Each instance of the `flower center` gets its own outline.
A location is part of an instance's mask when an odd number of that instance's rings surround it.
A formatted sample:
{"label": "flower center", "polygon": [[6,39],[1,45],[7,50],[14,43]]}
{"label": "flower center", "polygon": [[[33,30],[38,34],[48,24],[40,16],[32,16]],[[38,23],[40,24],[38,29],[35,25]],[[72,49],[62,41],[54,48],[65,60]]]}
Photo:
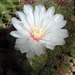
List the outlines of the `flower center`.
{"label": "flower center", "polygon": [[42,40],[43,32],[42,28],[36,27],[34,27],[32,31],[31,36],[34,40],[39,41],[41,38]]}

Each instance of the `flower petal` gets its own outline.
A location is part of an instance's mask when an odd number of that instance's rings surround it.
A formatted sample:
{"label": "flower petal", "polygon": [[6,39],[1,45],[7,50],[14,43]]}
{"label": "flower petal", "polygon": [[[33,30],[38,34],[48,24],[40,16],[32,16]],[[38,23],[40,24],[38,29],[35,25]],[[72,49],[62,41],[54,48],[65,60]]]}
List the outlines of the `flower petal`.
{"label": "flower petal", "polygon": [[17,11],[16,10],[15,14],[20,20],[24,22],[25,20],[25,14],[23,12]]}
{"label": "flower petal", "polygon": [[44,6],[39,4],[40,5],[36,5],[35,8],[34,15],[35,21],[35,25],[41,27],[42,20],[44,19],[46,10]]}
{"label": "flower petal", "polygon": [[14,17],[12,19],[11,17],[11,22],[13,25],[17,30],[22,29],[20,25],[21,21],[20,21]]}
{"label": "flower petal", "polygon": [[[27,30],[28,31],[29,30],[26,25],[24,25],[24,23],[22,23],[22,21],[20,21],[14,17],[11,19],[11,22],[13,25],[17,30],[22,30],[23,29],[23,30]],[[28,30],[27,30],[28,29]]]}
{"label": "flower petal", "polygon": [[68,37],[68,31],[65,29],[59,29],[61,30],[52,31],[46,34],[45,35],[43,38],[43,39],[48,40],[55,36],[61,37],[64,38]]}
{"label": "flower petal", "polygon": [[14,43],[19,44],[24,44],[26,42],[32,40],[30,38],[26,36],[26,37],[16,39],[16,42]]}
{"label": "flower petal", "polygon": [[55,45],[61,45],[65,44],[65,42],[63,38],[58,36],[55,37],[54,38],[53,36],[52,41],[55,42]]}
{"label": "flower petal", "polygon": [[61,33],[57,34],[63,38],[65,38],[69,36],[68,33],[69,32],[65,29],[61,29],[59,32]]}
{"label": "flower petal", "polygon": [[23,35],[28,36],[30,36],[30,34],[27,30],[21,29],[17,31]]}
{"label": "flower petal", "polygon": [[54,47],[54,43],[51,39],[50,41],[50,37],[49,39],[44,39],[40,40],[40,43],[45,45],[43,46],[48,45],[53,45]]}
{"label": "flower petal", "polygon": [[47,16],[52,17],[54,15],[55,11],[55,9],[53,5],[52,7],[48,8],[48,9],[45,16],[46,18]]}
{"label": "flower petal", "polygon": [[29,59],[33,58],[35,54],[35,52],[33,52],[30,50],[26,53],[26,57]]}
{"label": "flower petal", "polygon": [[[48,31],[52,27],[56,25],[56,22],[54,20],[55,19],[55,16],[53,16],[53,17],[49,18],[49,20],[43,21],[44,23],[43,24],[45,23],[46,24],[43,29],[44,29],[44,32]],[[45,22],[46,22],[46,23]]]}
{"label": "flower petal", "polygon": [[[56,28],[56,30],[59,29],[65,26],[66,22],[65,20],[63,20],[63,16],[61,14],[56,14],[56,15],[54,15],[52,18],[50,18],[50,22],[45,26],[45,28],[44,28],[44,32],[47,32],[47,31],[50,32],[51,31],[51,28],[53,30],[53,27],[54,29]],[[56,27],[57,27],[57,28]]]}
{"label": "flower petal", "polygon": [[30,50],[30,46],[32,42],[32,39],[30,38],[26,38],[24,41],[24,43],[20,49],[22,54],[23,53],[28,52]]}
{"label": "flower petal", "polygon": [[63,20],[59,22],[53,27],[49,29],[52,31],[57,30],[58,30],[64,27],[65,26],[67,21]]}
{"label": "flower petal", "polygon": [[54,47],[56,46],[51,45],[47,45],[47,48],[53,50],[54,50]]}
{"label": "flower petal", "polygon": [[50,22],[51,18],[47,17],[43,19],[41,28],[44,29],[45,29],[45,28],[48,24]]}
{"label": "flower petal", "polygon": [[11,23],[15,23],[14,22],[19,24],[21,21],[14,17],[12,18],[11,19]]}
{"label": "flower petal", "polygon": [[25,14],[19,11],[16,11],[15,13],[17,17],[21,20],[24,26],[27,30],[30,30],[31,28],[27,21]]}
{"label": "flower petal", "polygon": [[24,37],[22,34],[17,31],[13,31],[9,33],[11,34],[9,35],[11,35],[17,38],[21,38]]}
{"label": "flower petal", "polygon": [[20,48],[21,48],[23,44],[15,44],[15,46],[14,46],[16,50],[20,50]]}
{"label": "flower petal", "polygon": [[30,49],[29,45],[30,47],[30,43],[26,42],[25,42],[20,49],[21,53],[24,53],[29,51]]}
{"label": "flower petal", "polygon": [[28,5],[24,5],[24,12],[26,15],[27,22],[28,22],[32,29],[34,26],[34,18],[33,11],[33,7],[31,5],[27,4]]}
{"label": "flower petal", "polygon": [[52,5],[52,7],[50,7],[47,11],[45,15],[45,18],[43,19],[42,26],[43,28],[46,27],[52,18],[50,18],[54,15],[55,9]]}
{"label": "flower petal", "polygon": [[63,15],[59,14],[55,14],[55,18],[54,21],[58,22],[62,20],[64,20],[64,19]]}
{"label": "flower petal", "polygon": [[39,57],[43,52],[44,54],[43,50],[43,47],[42,46],[39,42],[35,41],[33,41],[30,47],[33,52],[35,51],[35,52]]}
{"label": "flower petal", "polygon": [[52,44],[54,43],[49,40],[47,41],[43,40],[39,42],[45,47],[53,50],[54,50],[55,44]]}

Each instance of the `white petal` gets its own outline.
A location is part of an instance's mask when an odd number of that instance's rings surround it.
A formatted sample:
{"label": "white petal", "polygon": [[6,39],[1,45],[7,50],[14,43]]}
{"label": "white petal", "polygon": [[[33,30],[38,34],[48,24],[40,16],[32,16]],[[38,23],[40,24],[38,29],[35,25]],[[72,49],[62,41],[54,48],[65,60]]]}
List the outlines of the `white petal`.
{"label": "white petal", "polygon": [[55,12],[55,8],[53,6],[49,8],[48,9],[46,13],[46,16],[44,17],[50,16],[48,17],[52,17],[53,16]]}
{"label": "white petal", "polygon": [[32,51],[36,51],[35,52],[39,57],[43,52],[44,54],[43,49],[42,45],[38,42],[37,41],[33,41],[30,47]]}
{"label": "white petal", "polygon": [[25,14],[19,11],[16,11],[15,13],[18,18],[22,21],[24,22],[25,20]]}
{"label": "white petal", "polygon": [[35,52],[33,52],[30,50],[26,53],[26,57],[29,59],[33,58],[35,54]]}
{"label": "white petal", "polygon": [[14,17],[12,18],[11,19],[11,23],[15,23],[13,22],[17,23],[19,23],[22,22]]}
{"label": "white petal", "polygon": [[39,16],[39,27],[40,27],[45,16],[45,14],[46,10],[44,6],[41,7],[39,4],[41,11],[40,9]]}
{"label": "white petal", "polygon": [[54,27],[54,26],[58,27],[59,29],[59,27],[55,25],[59,25],[59,23],[61,27],[64,27],[64,24],[66,24],[66,22],[67,21],[63,20],[63,16],[60,14],[55,14],[52,18],[51,16],[49,23],[45,26],[44,30],[45,32],[49,30],[51,30],[49,29]]}
{"label": "white petal", "polygon": [[[50,19],[45,21],[46,22],[45,24],[46,24],[43,29],[44,29],[44,32],[45,32],[51,29],[50,28],[56,25],[56,21],[53,20],[55,19],[55,16],[52,17],[48,19]],[[48,23],[47,23],[48,22]],[[44,24],[44,23],[43,23]],[[43,27],[43,26],[42,27]]]}
{"label": "white petal", "polygon": [[65,38],[69,36],[68,33],[69,32],[65,29],[61,29],[59,32],[61,33],[57,34],[63,38]]}
{"label": "white petal", "polygon": [[52,50],[54,50],[54,47],[56,46],[51,45],[47,45],[47,49],[48,48]]}
{"label": "white petal", "polygon": [[26,42],[25,42],[20,49],[21,53],[24,53],[29,51],[30,49],[29,45],[30,47],[30,44]]}
{"label": "white petal", "polygon": [[24,12],[26,15],[27,22],[28,22],[32,29],[34,26],[34,18],[33,11],[33,7],[31,5],[27,4],[28,5],[24,5]]}
{"label": "white petal", "polygon": [[35,26],[38,26],[39,20],[39,9],[36,5],[34,12],[34,14]]}
{"label": "white petal", "polygon": [[59,36],[55,36],[55,37],[50,38],[50,40],[41,40],[40,42],[44,47],[54,50],[55,45],[61,45],[65,44],[65,42],[63,38]]}
{"label": "white petal", "polygon": [[43,39],[48,40],[52,38],[54,36],[56,36],[64,38],[68,37],[68,31],[65,29],[59,29],[61,30],[52,31],[46,34],[45,35],[43,38]]}
{"label": "white petal", "polygon": [[59,22],[59,21],[64,19],[63,15],[59,14],[55,14],[55,18],[54,21]]}
{"label": "white petal", "polygon": [[[33,12],[33,7],[31,5],[27,4],[25,6],[24,4],[23,10],[24,8],[24,12],[27,16],[28,15]],[[30,11],[32,12],[29,12]]]}
{"label": "white petal", "polygon": [[56,25],[51,28],[50,27],[50,31],[58,30],[64,27],[65,26],[67,21],[63,20],[61,21],[56,24]]}
{"label": "white petal", "polygon": [[[16,29],[19,30],[23,29],[28,31],[29,29],[29,27],[28,26],[23,24],[22,21],[20,21],[14,17],[11,19],[11,22]],[[27,29],[27,27],[28,27],[28,28]]]}
{"label": "white petal", "polygon": [[20,50],[20,48],[21,48],[23,44],[15,44],[15,46],[14,46],[16,50]]}
{"label": "white petal", "polygon": [[52,39],[53,43],[54,41],[56,45],[61,45],[65,44],[65,42],[63,38],[58,36],[54,37]]}
{"label": "white petal", "polygon": [[44,41],[46,40],[41,40],[40,42],[43,46],[52,50],[54,50],[54,48],[55,44],[51,41],[53,40]]}
{"label": "white petal", "polygon": [[46,48],[46,45],[55,45],[53,41],[51,40],[49,39],[51,38],[47,39],[40,40],[40,43],[44,45]]}
{"label": "white petal", "polygon": [[15,14],[19,17],[22,22],[24,26],[27,30],[30,30],[31,28],[27,21],[25,14],[19,11],[16,11]]}
{"label": "white petal", "polygon": [[20,38],[25,37],[17,31],[13,31],[9,33],[11,34],[9,35],[11,35],[15,37]]}
{"label": "white petal", "polygon": [[[54,22],[54,20],[50,22],[51,19],[55,19],[56,15],[54,15],[55,9],[53,6],[51,7],[47,10],[46,15],[44,15],[46,17],[43,19],[42,26],[44,29],[47,26],[48,28],[54,25],[56,22]],[[49,26],[47,26],[48,24]],[[54,15],[54,16],[53,15]],[[52,16],[53,16],[53,17]],[[52,23],[53,23],[53,24]],[[51,24],[52,24],[52,25]]]}
{"label": "white petal", "polygon": [[65,26],[67,21],[63,20],[59,21],[61,22],[54,23],[56,22],[54,21],[55,22],[51,21],[51,25],[48,25],[45,29],[45,34],[49,33],[53,31],[59,30]]}
{"label": "white petal", "polygon": [[43,19],[42,24],[42,28],[44,29],[44,33],[46,31],[54,25],[57,23],[53,20],[54,18],[55,17],[48,18],[50,17],[47,17]]}
{"label": "white petal", "polygon": [[41,27],[42,20],[44,19],[46,10],[44,6],[42,5],[36,5],[35,8],[34,15],[35,21],[35,25]]}
{"label": "white petal", "polygon": [[23,53],[28,52],[30,50],[30,46],[32,42],[32,39],[26,38],[28,39],[25,39],[23,46],[20,48],[22,54]]}
{"label": "white petal", "polygon": [[57,45],[64,45],[65,43],[65,41],[63,40],[60,41],[55,43]]}
{"label": "white petal", "polygon": [[62,29],[60,30],[51,32],[51,33],[44,36],[42,40],[40,40],[40,43],[44,45],[46,48],[47,46],[48,45],[52,45],[53,46],[57,45],[61,45],[65,44],[64,38],[68,37],[68,33],[66,29]]}
{"label": "white petal", "polygon": [[21,21],[20,21],[14,17],[12,19],[11,17],[11,22],[13,25],[17,30],[22,29],[20,25]]}
{"label": "white petal", "polygon": [[44,29],[45,29],[45,28],[48,24],[50,22],[51,18],[47,17],[43,19],[41,28]]}
{"label": "white petal", "polygon": [[30,36],[30,34],[27,30],[21,29],[17,31],[23,35],[28,36]]}
{"label": "white petal", "polygon": [[25,37],[16,39],[16,42],[14,43],[19,44],[23,44],[28,41],[30,40],[30,38],[26,36]]}

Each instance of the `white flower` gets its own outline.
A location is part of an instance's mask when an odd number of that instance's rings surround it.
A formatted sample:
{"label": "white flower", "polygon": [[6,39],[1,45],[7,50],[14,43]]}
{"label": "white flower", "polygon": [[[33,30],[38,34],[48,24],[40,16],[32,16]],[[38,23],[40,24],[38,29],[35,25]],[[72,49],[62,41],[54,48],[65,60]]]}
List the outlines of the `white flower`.
{"label": "white flower", "polygon": [[16,19],[18,18],[13,17],[11,20],[11,21],[13,25],[16,29],[16,31],[12,31],[10,34],[15,37],[17,38],[15,44],[15,48],[21,51],[21,53],[26,53],[26,57],[30,59],[31,58],[35,55],[35,54],[39,56],[44,53],[44,47],[54,50],[54,47],[57,45],[61,45],[65,44],[64,38],[68,37],[68,33],[66,29],[60,29],[63,28],[65,26],[66,22],[64,19],[63,15],[59,14],[54,14],[55,10],[55,8],[53,6],[51,7],[46,11],[46,8],[42,5],[36,5],[34,10],[32,6],[27,4],[28,5],[24,5],[24,13],[19,11],[17,11],[15,12],[16,16],[21,20]]}

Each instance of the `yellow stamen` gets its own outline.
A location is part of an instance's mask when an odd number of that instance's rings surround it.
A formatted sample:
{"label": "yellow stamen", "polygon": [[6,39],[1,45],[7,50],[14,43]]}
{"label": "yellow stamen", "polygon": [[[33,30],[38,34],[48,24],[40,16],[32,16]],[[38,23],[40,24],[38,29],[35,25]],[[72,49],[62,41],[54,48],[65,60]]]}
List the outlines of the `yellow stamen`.
{"label": "yellow stamen", "polygon": [[41,28],[37,27],[34,27],[32,31],[34,31],[32,33],[35,39],[36,38],[40,38],[41,37],[43,33]]}

